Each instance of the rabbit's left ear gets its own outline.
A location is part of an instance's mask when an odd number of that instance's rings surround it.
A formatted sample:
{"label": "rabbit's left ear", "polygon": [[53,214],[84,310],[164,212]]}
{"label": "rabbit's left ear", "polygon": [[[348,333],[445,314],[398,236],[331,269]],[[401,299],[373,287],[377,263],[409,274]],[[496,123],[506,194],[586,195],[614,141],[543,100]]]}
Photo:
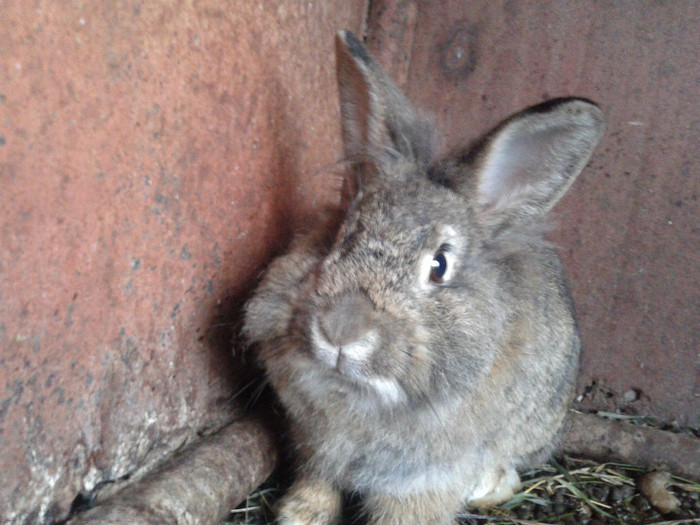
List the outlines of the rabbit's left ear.
{"label": "rabbit's left ear", "polygon": [[547,213],[565,193],[589,160],[604,131],[604,118],[599,108],[588,100],[571,98],[553,100],[530,108],[508,119],[487,136],[471,159],[471,170],[476,179],[471,181],[471,187],[478,211],[485,223],[502,223],[504,219],[526,219]]}
{"label": "rabbit's left ear", "polygon": [[336,39],[337,73],[340,98],[344,147],[347,159],[360,164],[389,162],[393,159],[400,158],[423,164],[431,160],[433,145],[433,131],[429,121],[418,113],[354,34],[348,31],[340,31]]}

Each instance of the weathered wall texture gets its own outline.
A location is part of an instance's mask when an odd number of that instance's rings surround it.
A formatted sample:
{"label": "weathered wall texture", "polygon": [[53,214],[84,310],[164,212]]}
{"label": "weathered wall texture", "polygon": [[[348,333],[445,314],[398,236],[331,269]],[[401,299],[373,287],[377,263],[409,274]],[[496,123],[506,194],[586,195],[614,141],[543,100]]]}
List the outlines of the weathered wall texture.
{"label": "weathered wall texture", "polygon": [[248,363],[231,357],[232,324],[243,292],[253,283],[261,265],[280,249],[291,227],[334,196],[332,170],[340,152],[333,49],[333,34],[342,27],[359,31],[364,17],[364,2],[330,2],[0,2],[0,473],[0,523],[47,523],[64,515],[78,491],[88,491],[101,481],[119,478],[156,459],[201,429],[219,427],[238,413],[230,397],[241,387]]}
{"label": "weathered wall texture", "polygon": [[592,161],[557,210],[560,229],[553,237],[560,248],[571,278],[584,346],[580,391],[597,382],[583,405],[600,409],[619,408],[686,425],[700,426],[700,261],[698,235],[700,112],[698,97],[700,82],[700,4],[692,1],[658,2],[469,2],[450,0],[442,2],[378,2],[370,10],[370,43],[405,86],[412,100],[432,112],[449,148],[479,136],[504,117],[528,105],[557,96],[583,96],[599,102],[608,119],[607,132]]}
{"label": "weathered wall texture", "polygon": [[[64,515],[75,495],[152,463],[202,429],[219,427],[240,413],[232,397],[244,383],[250,362],[229,353],[240,301],[266,261],[283,247],[289,231],[335,197],[339,131],[332,35],[340,28],[362,29],[364,2],[278,1],[264,2],[0,2],[0,473],[0,523],[48,523]],[[608,131],[593,160],[558,209],[560,229],[556,236],[571,276],[584,344],[581,389],[597,380],[589,407],[622,406],[624,394],[635,388],[642,396],[626,408],[691,425],[700,424],[698,203],[699,84],[700,6],[697,2],[469,2],[372,1],[369,44],[418,104],[433,112],[449,147],[477,136],[511,112],[551,96],[580,95],[599,101],[608,117]]]}

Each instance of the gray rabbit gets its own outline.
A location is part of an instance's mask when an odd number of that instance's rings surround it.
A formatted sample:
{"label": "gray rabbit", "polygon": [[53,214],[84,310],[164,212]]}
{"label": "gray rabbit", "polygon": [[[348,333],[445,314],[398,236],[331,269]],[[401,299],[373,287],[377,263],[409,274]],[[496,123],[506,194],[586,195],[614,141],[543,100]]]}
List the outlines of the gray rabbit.
{"label": "gray rabbit", "polygon": [[450,524],[465,505],[491,505],[508,499],[519,486],[518,470],[545,459],[553,449],[574,388],[580,349],[567,283],[560,260],[544,237],[546,215],[583,169],[604,131],[604,118],[597,106],[583,99],[557,99],[525,110],[506,120],[471,149],[443,159],[433,159],[433,134],[429,121],[414,109],[352,32],[337,35],[337,64],[345,154],[352,164],[345,182],[350,192],[342,224],[330,239],[321,231],[296,236],[287,254],[273,261],[246,310],[244,331],[251,342],[257,343],[266,372],[288,414],[298,462],[297,478],[279,508],[278,523],[300,525],[339,523],[343,491],[361,495],[369,523],[377,525]]}

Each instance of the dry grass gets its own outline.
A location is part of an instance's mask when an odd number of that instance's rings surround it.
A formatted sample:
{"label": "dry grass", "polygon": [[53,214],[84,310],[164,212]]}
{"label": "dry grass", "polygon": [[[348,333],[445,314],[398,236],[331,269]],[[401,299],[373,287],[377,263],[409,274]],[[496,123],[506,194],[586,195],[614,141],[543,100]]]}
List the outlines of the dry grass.
{"label": "dry grass", "polygon": [[[654,509],[637,489],[636,480],[646,472],[643,468],[615,463],[596,463],[591,461],[564,458],[559,462],[553,462],[523,475],[522,490],[506,503],[495,509],[489,509],[487,515],[467,515],[462,523],[473,524],[489,523],[522,525],[548,523],[594,523],[627,525],[633,523],[652,525],[666,525],[688,523],[700,523],[700,513],[697,496],[700,492],[700,484],[673,476],[671,490],[682,496],[684,507],[677,519],[667,519]],[[532,514],[538,519],[529,519]]]}
{"label": "dry grass", "polygon": [[237,508],[231,511],[230,515],[219,525],[258,525],[274,523],[274,505],[282,494],[282,490],[275,482],[271,480],[249,495],[243,503]]}
{"label": "dry grass", "polygon": [[[682,502],[682,511],[672,516],[663,516],[650,505],[646,498],[639,493],[636,482],[646,471],[639,467],[614,463],[599,463],[565,457],[524,474],[522,490],[509,501],[498,507],[490,509],[474,509],[459,516],[460,525],[509,525],[572,524],[627,525],[631,524],[662,525],[700,524],[700,484],[673,476],[671,489]],[[270,481],[252,495],[220,525],[260,525],[274,523],[273,506],[285,489]]]}

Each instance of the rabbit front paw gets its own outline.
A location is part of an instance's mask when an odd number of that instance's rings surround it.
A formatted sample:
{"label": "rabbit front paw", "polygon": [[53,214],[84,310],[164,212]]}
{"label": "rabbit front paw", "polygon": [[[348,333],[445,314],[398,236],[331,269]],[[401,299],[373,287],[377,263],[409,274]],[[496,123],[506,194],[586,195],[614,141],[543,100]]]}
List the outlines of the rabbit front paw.
{"label": "rabbit front paw", "polygon": [[321,480],[305,478],[296,481],[280,503],[277,514],[277,524],[282,525],[335,525],[340,521],[342,500],[340,492],[329,484]]}
{"label": "rabbit front paw", "polygon": [[520,479],[515,469],[511,468],[498,468],[484,477],[474,496],[470,502],[470,506],[482,508],[488,508],[504,502],[511,498],[520,486]]}

